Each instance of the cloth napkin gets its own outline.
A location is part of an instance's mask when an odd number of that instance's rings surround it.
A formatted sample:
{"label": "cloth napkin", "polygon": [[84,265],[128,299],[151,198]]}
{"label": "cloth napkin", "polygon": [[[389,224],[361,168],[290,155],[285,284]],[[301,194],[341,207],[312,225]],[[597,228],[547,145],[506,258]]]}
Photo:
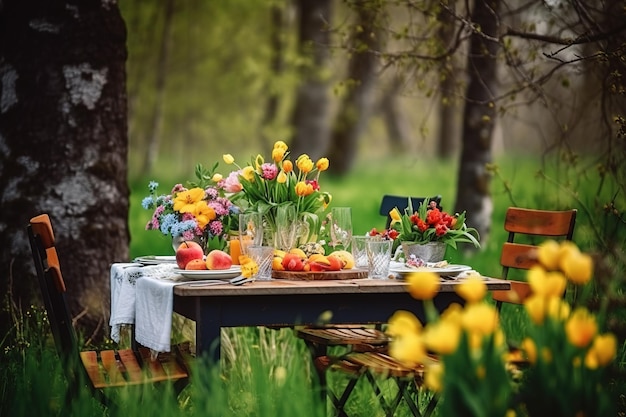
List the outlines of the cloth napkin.
{"label": "cloth napkin", "polygon": [[[169,351],[169,337],[171,333],[171,319],[173,308],[173,287],[184,277],[174,272],[175,264],[163,264],[147,266],[131,263],[118,263],[111,266],[111,315],[110,322],[112,339],[119,343],[121,324],[135,324],[136,341],[141,344],[159,351]],[[147,279],[158,283],[156,294],[152,286],[147,289],[141,283]],[[160,338],[154,337],[161,334],[168,337],[167,344],[157,342]],[[151,291],[154,295],[148,296],[144,291]],[[141,332],[142,341],[138,336]]]}

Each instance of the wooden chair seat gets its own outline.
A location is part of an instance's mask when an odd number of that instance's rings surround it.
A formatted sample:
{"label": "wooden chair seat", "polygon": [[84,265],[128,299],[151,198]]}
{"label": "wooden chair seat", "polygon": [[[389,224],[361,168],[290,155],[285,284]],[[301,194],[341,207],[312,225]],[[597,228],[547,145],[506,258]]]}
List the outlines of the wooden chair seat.
{"label": "wooden chair seat", "polygon": [[68,405],[85,385],[101,402],[111,408],[116,406],[110,395],[112,390],[134,385],[172,383],[176,395],[187,385],[189,378],[189,368],[186,361],[191,355],[176,346],[174,353],[163,353],[153,358],[148,348],[140,348],[136,351],[131,349],[78,351],[78,339],[72,324],[72,320],[66,300],[66,286],[62,275],[53,232],[49,217],[46,213],[31,219],[27,229],[36,271],[50,326],[58,353],[69,383],[67,400]]}
{"label": "wooden chair seat", "polygon": [[156,358],[152,358],[149,349],[141,347],[138,355],[131,349],[94,351],[80,351],[80,358],[93,387],[98,389],[144,384],[148,382],[157,382],[188,378],[188,371],[178,360],[175,355],[165,354],[159,354]]}
{"label": "wooden chair seat", "polygon": [[[425,364],[419,364],[412,367],[398,361],[385,352],[377,352],[369,351],[361,352],[353,351],[337,358],[327,357],[318,357],[318,366],[324,364],[326,369],[340,372],[351,378],[340,394],[335,393],[329,388],[327,394],[339,416],[347,416],[345,408],[348,399],[360,380],[365,379],[376,396],[386,416],[393,416],[403,400],[413,416],[418,417],[428,417],[434,412],[439,396],[431,393],[422,410],[419,406],[419,395],[423,390],[424,375],[426,368]],[[381,385],[381,381],[394,381],[398,390],[389,398],[384,395],[385,391]],[[436,358],[428,358],[434,362]]]}

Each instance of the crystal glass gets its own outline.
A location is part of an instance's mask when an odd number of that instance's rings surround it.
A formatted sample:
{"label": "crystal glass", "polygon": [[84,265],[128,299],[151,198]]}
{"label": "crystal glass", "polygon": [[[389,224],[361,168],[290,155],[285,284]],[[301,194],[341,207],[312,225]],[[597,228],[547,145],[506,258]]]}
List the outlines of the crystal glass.
{"label": "crystal glass", "polygon": [[369,277],[373,279],[388,279],[391,259],[391,252],[393,241],[384,239],[369,239],[366,244],[368,261]]}
{"label": "crystal glass", "polygon": [[242,254],[248,255],[247,248],[251,245],[261,245],[263,241],[263,218],[261,213],[255,212],[249,213],[241,213],[239,216],[239,231],[240,249]]}
{"label": "crystal glass", "polygon": [[351,207],[335,207],[331,209],[331,215],[330,236],[331,240],[330,245],[334,250],[345,250],[350,251],[352,240],[352,228]]}
{"label": "crystal glass", "polygon": [[296,246],[296,239],[298,236],[299,222],[297,218],[295,206],[291,205],[283,205],[277,207],[276,216],[276,234],[275,247],[281,250],[288,251]]}
{"label": "crystal glass", "polygon": [[251,259],[255,261],[258,266],[258,272],[251,278],[255,278],[257,280],[270,280],[272,277],[272,264],[274,252],[274,247],[268,246],[250,245],[247,249],[249,255]]}
{"label": "crystal glass", "polygon": [[374,237],[367,235],[362,236],[354,236],[352,239],[352,243],[351,250],[354,260],[355,264],[355,268],[360,268],[367,269],[368,267],[367,242]]}

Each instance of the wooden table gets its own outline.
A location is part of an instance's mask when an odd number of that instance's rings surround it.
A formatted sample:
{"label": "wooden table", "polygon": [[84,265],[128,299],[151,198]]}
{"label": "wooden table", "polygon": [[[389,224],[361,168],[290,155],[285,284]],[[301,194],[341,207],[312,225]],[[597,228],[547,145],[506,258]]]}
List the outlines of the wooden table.
{"label": "wooden table", "polygon": [[[355,279],[351,280],[299,281],[287,280],[256,281],[239,286],[220,286],[196,287],[185,284],[174,287],[174,311],[196,322],[196,347],[198,356],[208,353],[215,362],[220,359],[220,331],[222,327],[257,326],[286,327],[297,325],[312,325],[320,322],[320,316],[331,312],[331,324],[367,324],[386,323],[396,310],[411,310],[419,319],[424,320],[423,304],[409,295],[404,281],[394,280]],[[439,312],[452,303],[461,303],[462,299],[453,291],[460,281],[444,281],[434,302]],[[485,281],[489,290],[510,290],[509,282],[491,278]]]}

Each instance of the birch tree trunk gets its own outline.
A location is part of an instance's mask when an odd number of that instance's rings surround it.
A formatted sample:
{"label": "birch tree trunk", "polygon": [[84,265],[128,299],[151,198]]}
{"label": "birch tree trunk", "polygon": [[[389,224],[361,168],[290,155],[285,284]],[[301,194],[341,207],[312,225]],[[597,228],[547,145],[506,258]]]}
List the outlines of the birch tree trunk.
{"label": "birch tree trunk", "polygon": [[[68,289],[68,302],[83,334],[99,336],[108,329],[109,301],[109,266],[113,262],[127,259],[129,238],[128,224],[129,192],[126,181],[127,165],[127,108],[125,88],[126,30],[116,2],[89,0],[74,2],[45,0],[31,1],[10,0],[0,3],[0,211],[0,248],[0,292],[11,296],[12,302],[25,308],[40,297],[25,227],[31,217],[43,213],[51,215],[61,267]],[[13,322],[3,307],[0,334],[4,335]]]}
{"label": "birch tree trunk", "polygon": [[490,229],[493,204],[489,189],[490,177],[486,165],[492,161],[491,145],[496,116],[493,100],[496,95],[497,81],[497,52],[498,12],[499,0],[476,0],[471,20],[480,31],[474,31],[471,36],[467,70],[469,80],[464,111],[462,149],[457,181],[457,192],[455,206],[455,212],[467,211],[468,224],[478,230],[482,242],[486,242]]}

